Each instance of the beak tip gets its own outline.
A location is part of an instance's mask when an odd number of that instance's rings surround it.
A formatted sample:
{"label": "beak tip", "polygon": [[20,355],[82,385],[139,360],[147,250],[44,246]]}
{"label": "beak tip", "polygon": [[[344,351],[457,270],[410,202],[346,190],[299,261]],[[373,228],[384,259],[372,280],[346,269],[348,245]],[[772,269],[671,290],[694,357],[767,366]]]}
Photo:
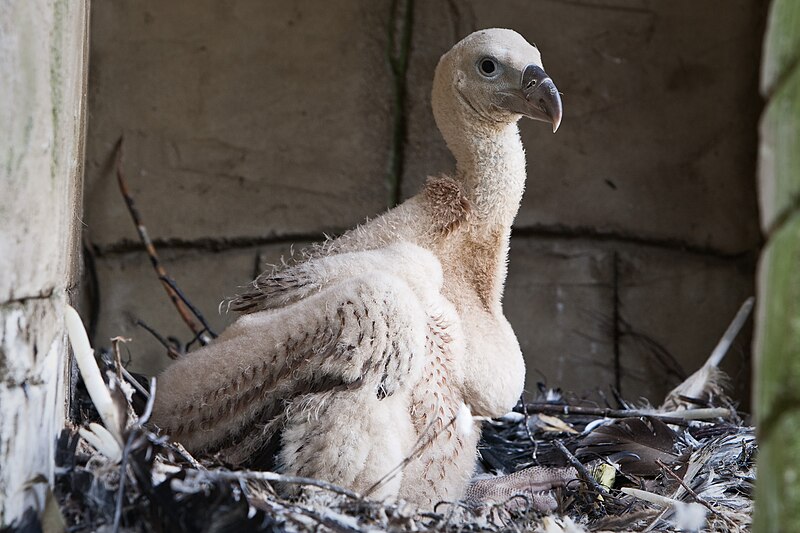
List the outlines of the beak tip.
{"label": "beak tip", "polygon": [[552,122],[553,133],[555,134],[559,128],[561,123],[561,117],[560,115],[555,118]]}

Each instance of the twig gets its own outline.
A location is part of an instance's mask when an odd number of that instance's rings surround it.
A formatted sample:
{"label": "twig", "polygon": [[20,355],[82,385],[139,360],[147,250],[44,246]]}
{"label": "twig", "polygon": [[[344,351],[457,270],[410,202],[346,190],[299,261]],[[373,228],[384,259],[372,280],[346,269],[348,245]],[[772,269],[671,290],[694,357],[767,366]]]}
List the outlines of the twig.
{"label": "twig", "polygon": [[714,408],[705,408],[689,409],[670,411],[664,413],[665,418],[672,418],[688,420],[707,420],[715,418],[729,418],[736,412],[731,409],[720,407]]}
{"label": "twig", "polygon": [[538,443],[535,439],[531,431],[529,426],[529,422],[530,416],[528,410],[528,404],[523,401],[522,406],[524,417],[524,422],[526,433],[530,441],[533,445],[532,459],[535,461],[538,461]]}
{"label": "twig", "polygon": [[320,488],[358,500],[363,500],[362,496],[350,490],[321,480],[310,478],[294,476],[289,476],[267,471],[240,471],[209,470],[197,473],[206,476],[226,480],[232,480],[251,479],[283,483],[314,486]]}
{"label": "twig", "polygon": [[150,389],[145,409],[141,417],[140,416],[138,422],[140,426],[144,426],[149,420],[152,414],[155,399],[157,382],[155,377],[150,377]]}
{"label": "twig", "polygon": [[127,474],[127,464],[131,446],[137,435],[137,431],[131,431],[128,436],[126,443],[123,449],[122,457],[120,465],[120,476],[115,508],[113,527],[113,533],[118,533],[120,526]]}
{"label": "twig", "polygon": [[690,409],[677,412],[660,413],[656,411],[641,409],[616,409],[552,404],[543,402],[528,403],[525,408],[530,412],[535,412],[548,414],[575,415],[586,415],[610,418],[647,417],[657,418],[666,423],[676,425],[687,425],[689,420],[700,420],[731,416],[732,410],[724,408],[702,409]]}
{"label": "twig", "polygon": [[111,339],[115,362],[115,367],[117,378],[122,383],[122,368],[123,368],[119,346],[119,342],[127,342],[131,340],[122,336],[117,336]]}
{"label": "twig", "polygon": [[144,426],[148,421],[152,413],[156,394],[156,378],[152,377],[150,381],[150,391],[144,413],[138,420],[138,429],[134,428],[130,431],[123,450],[120,468],[120,475],[119,486],[117,494],[113,527],[113,532],[117,533],[120,526],[127,474],[127,466],[130,450],[134,441],[139,436],[139,431],[144,430]]}
{"label": "twig", "polygon": [[556,447],[568,461],[578,472],[591,487],[600,495],[606,495],[610,492],[604,487],[590,474],[586,468],[567,448],[560,440],[556,439],[552,441]]}
{"label": "twig", "polygon": [[343,522],[331,513],[323,515],[310,508],[296,504],[292,505],[287,505],[282,502],[263,500],[258,501],[267,505],[278,511],[276,514],[284,514],[296,524],[300,526],[299,530],[308,530],[308,524],[301,521],[291,514],[298,513],[315,521],[319,524],[339,533],[359,533],[364,530],[353,527],[349,524]]}
{"label": "twig", "polygon": [[664,463],[659,459],[654,460],[662,469],[666,473],[680,484],[694,499],[698,503],[704,506],[713,514],[727,523],[735,529],[738,528],[736,524],[728,518],[714,509],[709,502],[700,496],[691,488],[685,483],[683,479],[674,472]]}
{"label": "twig", "polygon": [[124,378],[139,392],[147,399],[150,397],[148,392],[135,378],[125,367],[121,367],[121,372]]}
{"label": "twig", "polygon": [[741,306],[733,320],[712,352],[707,362],[711,366],[717,367],[727,353],[732,343],[744,325],[752,310],[754,302],[754,297],[749,297]]}
{"label": "twig", "polygon": [[175,349],[173,345],[168,342],[164,337],[153,328],[141,320],[137,320],[135,324],[145,329],[149,333],[167,350],[167,354],[171,359],[175,360],[181,357],[181,354]]}
{"label": "twig", "polygon": [[193,305],[183,292],[177,285],[174,279],[168,276],[158,278],[164,283],[168,284],[183,302],[187,306],[202,325],[204,329],[212,338],[216,338],[217,334],[213,331],[204,316],[197,307]]}
{"label": "twig", "polygon": [[206,471],[207,468],[194,458],[190,452],[181,444],[177,442],[171,442],[169,446],[191,464],[193,468],[199,471]]}
{"label": "twig", "polygon": [[116,147],[116,173],[119,188],[138,233],[154,268],[167,294],[183,320],[187,325],[199,338],[203,345],[208,344],[211,339],[196,322],[192,317],[188,308],[169,283],[163,280],[169,276],[161,263],[157,252],[142,221],[141,216],[130,193],[122,168],[124,137],[120,137]]}
{"label": "twig", "polygon": [[652,531],[656,526],[663,518],[666,514],[672,507],[664,507],[661,511],[655,518],[647,527],[644,531],[647,532]]}

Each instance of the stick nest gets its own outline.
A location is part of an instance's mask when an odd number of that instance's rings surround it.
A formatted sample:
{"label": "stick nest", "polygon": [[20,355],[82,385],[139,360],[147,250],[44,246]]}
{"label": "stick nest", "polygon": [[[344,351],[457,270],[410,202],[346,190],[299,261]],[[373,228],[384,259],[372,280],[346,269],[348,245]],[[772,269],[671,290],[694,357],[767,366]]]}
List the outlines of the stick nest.
{"label": "stick nest", "polygon": [[[559,509],[551,516],[543,516],[522,505],[494,505],[474,509],[460,502],[441,502],[432,509],[418,509],[406,503],[374,501],[324,481],[289,477],[274,473],[231,469],[213,457],[192,457],[182,446],[152,432],[145,426],[147,408],[145,394],[129,391],[124,405],[129,417],[121,461],[110,460],[81,437],[74,427],[64,430],[58,443],[55,493],[67,531],[320,531],[355,532],[381,530],[415,531],[750,531],[756,448],[754,428],[744,425],[733,409],[720,410],[728,416],[693,422],[651,409],[634,408],[623,402],[617,410],[547,392],[550,399],[520,405],[505,418],[485,422],[479,450],[479,467],[486,475],[507,474],[535,465],[562,466],[578,463],[589,479],[582,477],[558,493]],[[76,427],[99,419],[83,386],[77,389]],[[300,498],[288,499],[280,495],[285,484],[300,485],[305,488]],[[730,405],[725,396],[705,400],[707,406]],[[105,361],[108,380],[117,379],[114,361]]]}

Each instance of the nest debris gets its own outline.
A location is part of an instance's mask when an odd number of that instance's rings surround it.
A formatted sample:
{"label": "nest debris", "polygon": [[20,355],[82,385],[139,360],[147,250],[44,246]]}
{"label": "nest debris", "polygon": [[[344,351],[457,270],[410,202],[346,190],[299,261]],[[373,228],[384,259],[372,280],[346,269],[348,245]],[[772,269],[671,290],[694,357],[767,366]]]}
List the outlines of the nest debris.
{"label": "nest debris", "polygon": [[[271,472],[232,470],[213,457],[192,457],[183,447],[147,428],[147,402],[140,382],[136,392],[129,389],[125,404],[128,420],[121,460],[110,460],[78,433],[77,427],[100,419],[84,387],[77,388],[78,414],[75,427],[65,429],[58,443],[55,495],[59,503],[66,531],[240,531],[316,531],[357,532],[383,530],[402,531],[518,531],[566,532],[605,531],[750,531],[756,448],[754,428],[744,424],[723,395],[704,399],[703,407],[664,414],[655,409],[638,409],[624,403],[620,409],[604,408],[547,391],[540,401],[520,405],[504,419],[486,421],[479,449],[479,465],[487,475],[512,473],[534,465],[564,466],[576,460],[590,477],[566,486],[559,495],[559,509],[551,516],[542,516],[523,505],[471,508],[460,502],[442,502],[432,509],[418,509],[406,503],[374,501],[324,481],[286,476]],[[114,357],[101,358],[108,381],[118,380]],[[281,485],[301,484],[305,489],[299,498],[284,498]],[[704,420],[688,420],[695,411],[718,416]]]}

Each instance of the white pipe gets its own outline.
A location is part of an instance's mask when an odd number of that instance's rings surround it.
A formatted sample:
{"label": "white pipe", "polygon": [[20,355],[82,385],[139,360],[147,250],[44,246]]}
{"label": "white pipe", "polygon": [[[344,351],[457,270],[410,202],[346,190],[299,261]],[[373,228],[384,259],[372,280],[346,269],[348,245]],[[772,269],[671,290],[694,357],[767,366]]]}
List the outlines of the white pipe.
{"label": "white pipe", "polygon": [[103,421],[106,428],[116,440],[118,444],[123,445],[123,439],[121,433],[123,429],[123,423],[119,412],[115,406],[109,391],[102,378],[94,357],[94,352],[90,344],[87,334],[80,317],[73,307],[66,305],[64,315],[69,338],[78,367],[88,392]]}

